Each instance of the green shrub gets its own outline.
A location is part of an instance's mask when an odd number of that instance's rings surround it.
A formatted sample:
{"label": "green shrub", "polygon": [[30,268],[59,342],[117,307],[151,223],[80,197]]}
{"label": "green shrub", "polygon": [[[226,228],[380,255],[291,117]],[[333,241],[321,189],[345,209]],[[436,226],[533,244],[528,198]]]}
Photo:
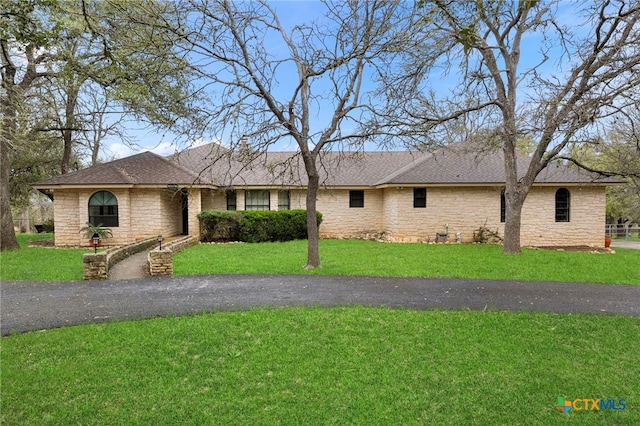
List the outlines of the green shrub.
{"label": "green shrub", "polygon": [[49,219],[43,222],[43,231],[46,233],[53,233],[55,228],[54,227],[54,221],[53,219]]}
{"label": "green shrub", "polygon": [[198,214],[198,218],[200,222],[200,240],[204,242],[225,241],[234,241],[238,240],[238,236],[239,226],[242,219],[242,212],[221,210],[206,210]]}
{"label": "green shrub", "polygon": [[[213,210],[201,212],[198,216],[201,224],[201,242],[222,241],[266,242],[271,241],[287,241],[307,238],[307,231],[306,210],[262,211],[221,211]],[[322,214],[317,211],[318,227],[322,220]]]}
{"label": "green shrub", "polygon": [[499,234],[498,230],[493,231],[486,227],[486,221],[485,224],[473,232],[473,240],[475,243],[488,244],[500,244],[503,242],[503,238]]}

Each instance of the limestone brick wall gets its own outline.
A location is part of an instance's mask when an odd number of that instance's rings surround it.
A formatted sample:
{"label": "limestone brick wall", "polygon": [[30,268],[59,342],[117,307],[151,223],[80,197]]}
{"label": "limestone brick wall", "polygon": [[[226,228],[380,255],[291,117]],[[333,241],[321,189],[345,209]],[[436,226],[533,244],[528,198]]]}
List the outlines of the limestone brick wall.
{"label": "limestone brick wall", "polygon": [[178,252],[198,243],[199,238],[194,236],[186,236],[165,245],[161,250],[158,248],[150,251],[148,255],[148,269],[151,276],[166,275],[173,275],[173,255]]}
{"label": "limestone brick wall", "polygon": [[597,187],[569,186],[570,198],[570,222],[555,222],[555,194],[558,187],[543,187],[534,188],[528,196],[524,206],[521,233],[521,245],[540,246],[562,246],[577,245],[604,246],[604,232],[606,200],[604,187]]}
{"label": "limestone brick wall", "polygon": [[[244,210],[245,208],[245,191],[243,190],[236,190],[236,210]],[[225,208],[226,210],[226,205]]]}
{"label": "limestone brick wall", "polygon": [[[102,245],[120,245],[131,241],[129,229],[130,225],[130,196],[128,187],[118,189],[104,189],[109,191],[116,197],[118,204],[118,227],[109,227],[112,233],[112,236],[102,241]],[[88,211],[88,203],[91,196],[95,193],[103,189],[83,189],[77,191],[77,204],[74,211],[78,216],[82,228],[89,220]],[[76,245],[89,246],[89,241],[81,234],[81,240]],[[57,202],[58,192],[56,190],[54,201],[55,205]],[[58,245],[58,236],[56,231],[56,245]]]}
{"label": "limestone brick wall", "polygon": [[320,238],[369,238],[382,231],[382,213],[384,197],[384,192],[380,190],[364,190],[364,208],[349,208],[349,189],[334,189],[332,190],[320,190],[317,199],[317,210],[323,214],[323,219],[320,229]]}
{"label": "limestone brick wall", "polygon": [[[124,188],[114,189],[106,189],[115,195],[118,202],[118,227],[110,227],[113,236],[103,241],[103,245],[119,245],[141,240],[161,234],[165,236],[179,235],[182,231],[181,200],[180,193],[168,189],[148,188]],[[88,221],[88,200],[97,191],[102,189],[76,189],[72,190],[55,190],[54,217],[56,228],[55,242],[57,246],[89,246],[89,241],[79,231]],[[199,225],[196,217],[201,208],[200,189],[194,189],[189,197],[189,222],[190,232],[193,236],[199,232]]]}
{"label": "limestone brick wall", "polygon": [[149,252],[148,256],[149,274],[152,276],[173,275],[173,263],[172,259],[173,255],[172,250],[163,248],[162,250],[156,249]]}
{"label": "limestone brick wall", "polygon": [[180,191],[169,189],[161,190],[159,207],[160,211],[161,225],[159,229],[159,235],[168,236],[179,235],[182,231],[182,221],[181,217],[182,211],[182,195]]}
{"label": "limestone brick wall", "polygon": [[219,190],[203,189],[201,199],[202,210],[226,210],[227,207],[225,191]]}
{"label": "limestone brick wall", "polygon": [[500,222],[500,194],[501,188],[491,187],[470,187],[453,189],[444,187],[427,187],[427,202],[425,208],[413,208],[413,188],[385,188],[384,230],[391,241],[414,242],[422,242],[435,241],[436,233],[444,233],[448,229],[450,241],[455,241],[455,234],[460,231],[463,242],[471,242],[473,238],[473,231],[482,226],[503,233],[503,226]]}
{"label": "limestone brick wall", "polygon": [[188,224],[189,230],[188,235],[198,237],[199,239],[200,233],[200,225],[197,216],[202,210],[201,197],[201,190],[198,188],[191,188],[189,195],[188,214]]}
{"label": "limestone brick wall", "polygon": [[119,247],[114,247],[98,253],[85,253],[83,256],[83,278],[86,280],[100,280],[108,278],[109,271],[112,266],[131,255],[144,250],[156,244],[156,238],[151,238]]}
{"label": "limestone brick wall", "polygon": [[[470,187],[453,189],[445,187],[428,187],[426,208],[413,208],[413,188],[388,188],[376,191],[365,191],[365,209],[348,209],[348,191],[321,191],[318,198],[318,210],[325,214],[320,230],[321,238],[347,238],[380,237],[390,241],[407,242],[421,242],[434,241],[437,233],[445,232],[445,225],[448,225],[450,241],[455,241],[455,234],[460,231],[463,242],[473,242],[473,231],[484,225],[504,236],[504,224],[500,222],[500,194],[503,187]],[[555,192],[559,187],[533,187],[523,208],[521,242],[523,246],[583,245],[602,246],[605,208],[605,190],[600,187],[569,187],[571,195],[570,223],[555,223]],[[369,199],[374,201],[368,205],[371,209],[367,210]]]}
{"label": "limestone brick wall", "polygon": [[82,226],[80,220],[78,213],[78,193],[74,190],[55,190],[54,214],[55,234],[55,242],[56,246],[76,246],[80,245],[83,239],[79,231]]}
{"label": "limestone brick wall", "polygon": [[[473,231],[484,225],[504,235],[504,224],[500,223],[500,194],[502,187],[478,187],[461,188],[439,187],[427,187],[427,208],[413,208],[413,187],[393,187],[376,190],[365,190],[364,208],[349,208],[349,189],[320,189],[317,199],[317,209],[323,213],[323,222],[320,228],[320,238],[384,238],[391,241],[414,242],[434,241],[436,233],[443,232],[447,223],[451,241],[455,240],[455,232],[461,232],[463,242],[472,242]],[[603,246],[605,215],[605,187],[568,187],[571,195],[570,222],[562,223],[555,222],[555,192],[559,187],[533,187],[523,208],[521,240],[523,246],[576,245]],[[162,234],[166,237],[182,233],[181,195],[168,190],[122,188],[110,190],[118,199],[119,227],[112,227],[113,237],[103,242],[108,245],[122,244]],[[97,190],[56,190],[54,208],[57,246],[86,246],[90,243],[78,231],[88,220],[88,199]],[[197,215],[205,206],[226,210],[225,192],[192,188],[189,197],[189,235],[200,236]],[[292,209],[306,208],[306,190],[290,190],[290,205]],[[244,210],[244,190],[237,190],[237,210]],[[277,209],[277,189],[271,192],[271,208]]]}
{"label": "limestone brick wall", "polygon": [[165,205],[162,201],[167,196],[169,191],[152,188],[134,188],[130,190],[130,200],[129,207],[130,211],[128,224],[123,224],[123,231],[126,231],[126,225],[129,225],[129,239],[137,239],[156,236],[160,234],[167,235],[167,232],[163,232],[163,216],[171,210],[165,209]]}
{"label": "limestone brick wall", "polygon": [[300,190],[296,189],[294,190],[290,190],[290,209],[306,209],[306,190]]}
{"label": "limestone brick wall", "polygon": [[[89,246],[89,240],[80,232],[80,228],[84,227],[89,220],[88,213],[88,203],[91,196],[100,189],[87,190],[65,189],[55,191],[54,198],[55,246]],[[131,241],[128,228],[130,220],[129,211],[129,189],[110,190],[118,199],[119,227],[110,227],[113,236],[103,241],[102,245],[116,245]]]}

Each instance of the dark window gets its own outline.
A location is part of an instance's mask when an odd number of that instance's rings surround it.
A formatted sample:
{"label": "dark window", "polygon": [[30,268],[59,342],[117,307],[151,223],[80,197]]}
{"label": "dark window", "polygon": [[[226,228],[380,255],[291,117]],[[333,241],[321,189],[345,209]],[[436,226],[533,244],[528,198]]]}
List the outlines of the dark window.
{"label": "dark window", "polygon": [[349,193],[349,207],[352,208],[363,208],[364,206],[364,191],[362,190],[350,190]]}
{"label": "dark window", "polygon": [[286,190],[279,190],[278,193],[278,210],[289,210],[290,208],[290,191]]}
{"label": "dark window", "polygon": [[89,223],[96,225],[101,225],[107,227],[119,227],[118,212],[118,205],[116,197],[111,192],[105,191],[100,191],[93,194],[89,200],[88,210],[89,216]]}
{"label": "dark window", "polygon": [[270,210],[270,192],[267,190],[246,190],[245,193],[245,210]]}
{"label": "dark window", "polygon": [[229,191],[226,191],[226,198],[227,210],[237,210],[237,198],[236,191],[231,190],[227,190]]}
{"label": "dark window", "polygon": [[505,189],[502,189],[500,196],[500,222],[503,223],[506,221],[506,206]]}
{"label": "dark window", "polygon": [[565,188],[561,188],[556,191],[555,198],[555,222],[570,222],[570,195],[569,191]]}
{"label": "dark window", "polygon": [[413,195],[414,193],[413,203],[413,207],[416,208],[426,208],[427,197],[427,193],[426,188],[414,188]]}

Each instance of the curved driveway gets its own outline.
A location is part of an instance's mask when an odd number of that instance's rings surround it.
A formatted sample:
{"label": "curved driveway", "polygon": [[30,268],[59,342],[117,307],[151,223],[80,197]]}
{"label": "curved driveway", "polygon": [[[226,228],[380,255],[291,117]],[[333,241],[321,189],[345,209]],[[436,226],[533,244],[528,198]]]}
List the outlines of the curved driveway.
{"label": "curved driveway", "polygon": [[573,313],[616,314],[640,317],[640,286],[591,284],[419,278],[250,275],[214,275],[147,278],[128,280],[35,283],[27,282],[3,281],[1,288],[1,335],[51,328],[115,320],[124,320],[206,312],[241,310],[260,307],[317,306],[327,307],[355,305],[418,309],[449,309],[539,311],[568,314]]}

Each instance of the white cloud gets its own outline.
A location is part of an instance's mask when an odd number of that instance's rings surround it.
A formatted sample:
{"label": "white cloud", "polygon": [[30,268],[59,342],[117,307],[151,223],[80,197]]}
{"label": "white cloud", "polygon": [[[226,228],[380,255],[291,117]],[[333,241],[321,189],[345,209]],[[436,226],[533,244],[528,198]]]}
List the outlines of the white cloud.
{"label": "white cloud", "polygon": [[138,151],[133,148],[132,146],[121,143],[116,142],[106,146],[105,151],[109,160],[114,159],[122,158],[130,156],[134,154]]}
{"label": "white cloud", "polygon": [[175,153],[176,151],[176,145],[170,142],[161,142],[155,146],[150,148],[151,149],[143,149],[143,151],[150,151],[156,154],[163,156],[167,156]]}

